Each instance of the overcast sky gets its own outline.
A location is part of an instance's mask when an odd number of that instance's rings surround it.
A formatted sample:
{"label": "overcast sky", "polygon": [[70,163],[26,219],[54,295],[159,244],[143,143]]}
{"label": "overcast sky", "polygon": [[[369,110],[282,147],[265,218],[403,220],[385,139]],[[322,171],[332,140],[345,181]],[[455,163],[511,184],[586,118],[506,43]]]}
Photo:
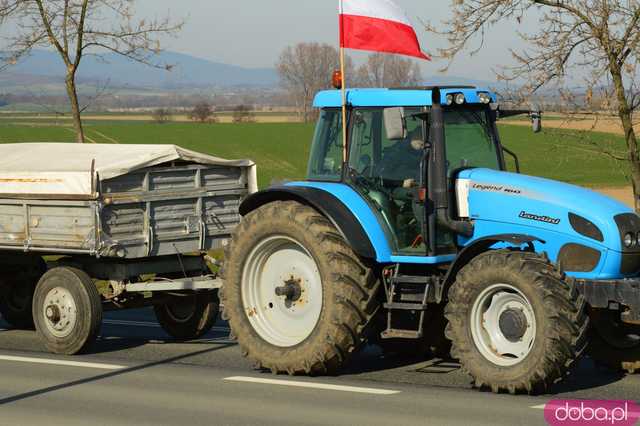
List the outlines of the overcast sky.
{"label": "overcast sky", "polygon": [[[164,46],[168,49],[220,62],[250,67],[272,67],[284,47],[303,41],[319,41],[336,45],[338,37],[337,0],[138,0],[137,11],[140,16],[162,16],[168,12],[177,19],[185,18],[187,23],[177,39],[167,39]],[[507,23],[492,31],[487,40],[484,48],[477,56],[462,55],[447,74],[467,78],[491,80],[495,77],[492,69],[497,65],[510,63],[509,47],[522,48],[522,44],[514,31],[535,28],[535,17],[521,25]],[[436,48],[443,45],[443,41],[426,32],[421,25],[421,21],[439,22],[447,17],[450,12],[451,0],[396,0],[412,20],[425,51],[435,53]],[[436,75],[443,62],[423,63],[423,76]]]}

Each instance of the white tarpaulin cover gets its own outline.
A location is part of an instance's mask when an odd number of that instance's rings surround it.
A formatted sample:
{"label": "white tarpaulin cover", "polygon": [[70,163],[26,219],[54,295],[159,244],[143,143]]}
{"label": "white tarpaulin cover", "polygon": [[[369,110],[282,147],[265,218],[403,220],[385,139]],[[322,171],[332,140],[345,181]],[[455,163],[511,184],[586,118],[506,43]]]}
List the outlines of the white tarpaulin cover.
{"label": "white tarpaulin cover", "polygon": [[184,149],[174,145],[130,145],[55,143],[22,143],[18,144],[0,144],[0,194],[22,195],[29,196],[39,195],[92,196],[92,183],[97,173],[101,181],[126,174],[132,171],[173,161],[180,160],[209,165],[218,165],[249,168],[249,192],[255,192],[257,188],[255,164],[249,160],[227,160]]}

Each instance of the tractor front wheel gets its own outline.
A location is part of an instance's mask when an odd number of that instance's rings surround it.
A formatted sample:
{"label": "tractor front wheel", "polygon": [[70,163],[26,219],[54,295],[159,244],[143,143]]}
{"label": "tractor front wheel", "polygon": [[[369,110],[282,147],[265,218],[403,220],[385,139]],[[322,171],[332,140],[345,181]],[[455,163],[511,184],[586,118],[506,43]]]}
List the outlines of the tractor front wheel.
{"label": "tractor front wheel", "polygon": [[453,342],[452,355],[473,378],[477,388],[490,388],[494,392],[507,391],[511,393],[538,393],[547,391],[550,386],[563,378],[584,350],[587,340],[588,319],[585,300],[577,291],[575,285],[553,266],[545,256],[527,252],[502,250],[488,252],[478,256],[461,270],[449,292],[449,302],[445,311],[448,320],[447,337]]}
{"label": "tractor front wheel", "polygon": [[373,270],[362,263],[333,225],[313,208],[291,201],[270,203],[248,214],[237,228],[225,253],[224,284],[222,292],[224,312],[244,354],[255,362],[257,367],[268,369],[275,373],[302,374],[334,374],[364,342],[368,327],[379,305],[376,297],[381,282]]}

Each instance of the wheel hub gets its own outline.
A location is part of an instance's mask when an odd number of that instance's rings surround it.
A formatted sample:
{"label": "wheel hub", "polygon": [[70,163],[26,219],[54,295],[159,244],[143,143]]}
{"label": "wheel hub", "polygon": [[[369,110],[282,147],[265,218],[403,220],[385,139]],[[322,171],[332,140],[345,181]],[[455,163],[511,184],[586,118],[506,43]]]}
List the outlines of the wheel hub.
{"label": "wheel hub", "polygon": [[60,287],[56,287],[49,291],[45,297],[43,305],[44,309],[45,326],[52,335],[58,338],[63,338],[69,336],[75,327],[77,320],[77,309],[75,301],[72,295],[67,289]]}
{"label": "wheel hub", "polygon": [[51,323],[56,324],[60,321],[61,317],[61,313],[59,307],[56,305],[48,305],[45,310],[45,314],[47,318]]}
{"label": "wheel hub", "polygon": [[285,281],[283,286],[275,288],[275,294],[278,296],[285,296],[285,304],[288,308],[297,301],[299,300],[302,294],[301,279],[297,279],[292,275],[289,280]]}
{"label": "wheel hub", "polygon": [[509,308],[502,312],[499,318],[499,326],[502,333],[510,342],[516,342],[521,341],[528,327],[527,319],[522,310]]}

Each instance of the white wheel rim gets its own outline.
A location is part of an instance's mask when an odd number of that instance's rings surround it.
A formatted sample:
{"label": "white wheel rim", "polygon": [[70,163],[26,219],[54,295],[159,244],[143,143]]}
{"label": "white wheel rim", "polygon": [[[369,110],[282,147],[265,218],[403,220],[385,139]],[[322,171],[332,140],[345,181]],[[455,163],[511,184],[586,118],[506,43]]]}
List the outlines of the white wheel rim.
{"label": "white wheel rim", "polygon": [[472,337],[477,348],[486,359],[499,366],[513,366],[524,360],[532,350],[534,344],[536,332],[536,321],[534,312],[530,302],[523,293],[513,286],[506,284],[496,284],[484,290],[476,299],[472,307],[470,320]]}
{"label": "white wheel rim", "polygon": [[57,287],[50,290],[45,297],[43,307],[43,311],[44,323],[48,331],[54,336],[58,338],[65,338],[71,334],[76,325],[77,319],[77,309],[75,301],[72,295],[67,289],[61,287]]}
{"label": "white wheel rim", "polygon": [[[297,241],[287,236],[276,235],[260,241],[247,257],[243,270],[241,288],[243,306],[248,319],[256,333],[267,342],[277,347],[292,347],[304,341],[313,332],[320,318],[323,302],[322,280],[316,262],[308,251]],[[296,294],[291,296],[276,295],[276,288],[290,288],[286,286],[292,286]]]}

